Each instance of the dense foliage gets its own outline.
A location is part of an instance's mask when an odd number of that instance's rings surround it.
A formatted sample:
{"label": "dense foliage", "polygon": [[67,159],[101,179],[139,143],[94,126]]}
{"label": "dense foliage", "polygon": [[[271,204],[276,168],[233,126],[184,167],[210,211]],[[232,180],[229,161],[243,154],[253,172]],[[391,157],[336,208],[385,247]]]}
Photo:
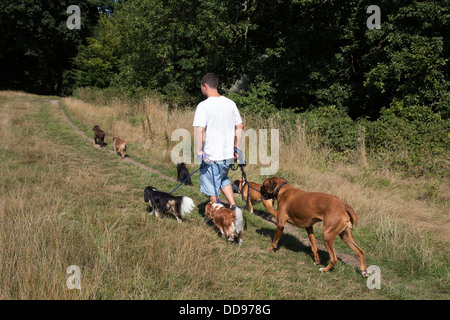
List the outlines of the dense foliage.
{"label": "dense foliage", "polygon": [[299,110],[310,110],[322,106],[335,105],[354,118],[367,116],[374,120],[380,116],[380,111],[394,103],[401,103],[425,106],[445,118],[449,117],[449,20],[449,1],[379,1],[382,23],[380,29],[367,29],[366,22],[369,17],[365,10],[372,2],[363,0],[341,1],[272,1],[266,0],[202,1],[124,0],[113,16],[100,18],[97,36],[89,39],[89,45],[82,47],[76,59],[75,79],[78,86],[124,86],[132,90],[142,87],[152,89],[175,98],[177,102],[189,102],[198,95],[198,81],[205,72],[213,71],[220,75],[223,90],[239,94],[242,107],[265,112],[282,108],[295,108]]}
{"label": "dense foliage", "polygon": [[79,45],[85,44],[85,38],[92,35],[100,12],[104,12],[109,8],[107,4],[114,0],[103,1],[103,5],[98,5],[96,0],[81,0],[76,2],[81,12],[81,29],[68,29],[67,24],[68,17],[67,8],[75,2],[66,0],[57,1],[47,0],[1,0],[0,7],[0,89],[18,89],[36,93],[53,94],[67,93],[68,89],[72,84],[68,76],[72,67],[71,60],[77,53]]}
{"label": "dense foliage", "polygon": [[[450,69],[449,18],[450,1],[381,0],[376,3],[381,11],[381,28],[369,29],[366,24],[371,15],[366,9],[374,3],[370,0],[232,0],[228,1],[208,0],[110,0],[98,2],[91,0],[78,1],[82,14],[82,29],[70,31],[66,26],[68,1],[28,0],[17,1],[5,0],[0,3],[0,88],[22,89],[33,92],[66,94],[79,87],[96,87],[133,95],[149,91],[160,94],[171,103],[191,105],[201,99],[199,87],[201,76],[208,72],[216,72],[221,80],[221,91],[235,100],[243,112],[260,113],[267,116],[285,109],[315,120],[316,129],[328,139],[335,150],[356,148],[351,137],[334,132],[336,127],[351,133],[360,123],[366,127],[367,143],[380,155],[382,145],[398,148],[417,149],[431,157],[439,150],[449,151],[443,145],[448,142],[448,120],[450,116],[449,73]],[[323,110],[333,110],[331,118]]]}

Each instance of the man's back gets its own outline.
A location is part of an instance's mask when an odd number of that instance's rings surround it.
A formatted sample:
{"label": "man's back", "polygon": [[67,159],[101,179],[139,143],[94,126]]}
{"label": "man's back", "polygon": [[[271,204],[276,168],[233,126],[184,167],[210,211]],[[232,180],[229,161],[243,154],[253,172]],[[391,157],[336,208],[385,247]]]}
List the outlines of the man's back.
{"label": "man's back", "polygon": [[217,97],[209,97],[198,105],[196,111],[194,118],[193,126],[197,126],[205,128],[205,144],[204,149],[206,153],[210,155],[210,159],[214,161],[221,160],[232,159],[234,156],[234,148],[235,126],[243,122],[235,103],[231,100],[223,96]]}

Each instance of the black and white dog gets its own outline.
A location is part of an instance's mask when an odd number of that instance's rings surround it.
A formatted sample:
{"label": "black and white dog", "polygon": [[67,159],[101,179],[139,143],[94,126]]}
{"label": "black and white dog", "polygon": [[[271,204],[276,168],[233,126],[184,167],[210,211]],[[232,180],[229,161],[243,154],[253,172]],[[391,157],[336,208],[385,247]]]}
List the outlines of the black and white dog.
{"label": "black and white dog", "polygon": [[154,214],[158,217],[161,215],[165,215],[169,211],[171,211],[177,219],[178,223],[182,223],[182,218],[191,213],[195,206],[194,202],[191,198],[184,196],[172,196],[171,194],[159,191],[155,188],[151,186],[147,186],[144,191],[144,201],[150,204],[152,208],[152,212],[149,214]]}
{"label": "black and white dog", "polygon": [[190,173],[189,172],[187,168],[185,163],[178,163],[177,166],[177,181],[179,182],[183,182],[187,177],[186,185],[192,185],[191,179],[189,176]]}

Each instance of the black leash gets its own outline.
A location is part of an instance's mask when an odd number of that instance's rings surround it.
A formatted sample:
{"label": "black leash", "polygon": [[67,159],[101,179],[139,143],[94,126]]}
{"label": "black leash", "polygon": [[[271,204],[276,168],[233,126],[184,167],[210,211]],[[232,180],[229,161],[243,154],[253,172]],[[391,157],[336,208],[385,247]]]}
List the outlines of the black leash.
{"label": "black leash", "polygon": [[[239,155],[234,160],[233,166],[232,164],[231,168],[234,172],[235,171],[239,168],[240,168],[242,176],[241,182],[242,180],[241,191],[241,196],[242,200],[247,202],[246,203],[246,207],[245,205],[244,209],[249,210],[249,190],[248,188],[247,194],[247,198],[246,200],[244,199],[244,195],[242,191],[243,186],[247,181],[246,174],[244,168],[246,165],[245,159],[244,155],[239,149],[235,148],[235,152]],[[238,158],[240,159],[238,162]]]}

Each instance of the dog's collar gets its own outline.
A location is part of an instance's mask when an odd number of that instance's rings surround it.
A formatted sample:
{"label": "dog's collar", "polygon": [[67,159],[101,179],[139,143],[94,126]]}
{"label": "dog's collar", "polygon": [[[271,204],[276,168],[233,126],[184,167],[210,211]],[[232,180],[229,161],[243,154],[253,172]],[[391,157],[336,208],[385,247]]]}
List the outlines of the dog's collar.
{"label": "dog's collar", "polygon": [[289,183],[285,181],[285,182],[282,183],[276,190],[274,195],[274,199],[276,200],[278,196],[278,194],[280,190],[284,185],[288,184]]}

